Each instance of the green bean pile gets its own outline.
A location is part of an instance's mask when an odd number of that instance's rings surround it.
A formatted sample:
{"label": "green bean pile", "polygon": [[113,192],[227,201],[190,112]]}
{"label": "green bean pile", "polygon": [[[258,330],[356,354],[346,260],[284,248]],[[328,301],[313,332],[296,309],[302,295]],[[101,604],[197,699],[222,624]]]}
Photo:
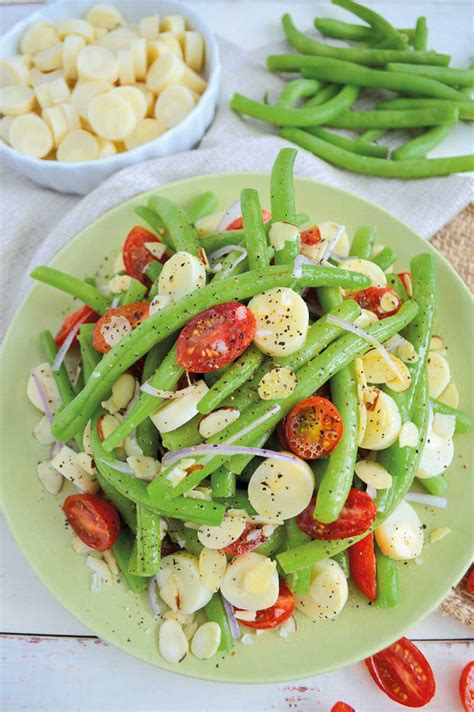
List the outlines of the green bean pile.
{"label": "green bean pile", "polygon": [[[198,637],[210,636],[210,650],[230,651],[236,634],[234,614],[251,627],[275,627],[289,620],[294,607],[316,619],[332,618],[341,611],[347,598],[347,577],[358,582],[354,552],[359,541],[369,542],[373,556],[372,591],[360,591],[382,608],[395,606],[399,599],[398,560],[416,557],[397,539],[395,521],[401,508],[419,523],[415,510],[405,500],[416,478],[434,502],[443,502],[447,481],[427,444],[437,438],[450,458],[454,431],[466,432],[471,418],[458,409],[442,339],[433,335],[437,309],[437,281],[432,254],[420,254],[411,261],[410,272],[393,273],[397,256],[390,247],[376,244],[377,234],[373,226],[359,226],[350,242],[344,227],[331,222],[301,228],[307,217],[297,212],[293,173],[296,149],[284,147],[277,156],[270,179],[271,215],[262,208],[257,190],[244,187],[240,196],[241,216],[223,232],[202,229],[203,220],[215,226],[221,222],[216,195],[205,193],[183,207],[155,194],[136,211],[154,232],[137,225],[129,234],[108,289],[44,265],[34,269],[31,277],[79,299],[81,319],[93,315],[97,323],[76,323],[78,345],[63,342],[48,331],[39,337],[46,363],[34,370],[27,387],[31,402],[52,420],[47,442],[56,440],[51,457],[41,464],[43,482],[51,492],[59,492],[58,473],[84,491],[66,498],[63,508],[72,528],[89,547],[113,554],[123,580],[136,594],[147,588],[152,601],[155,586],[168,610],[160,631],[160,651],[169,662],[181,659],[168,640],[181,640],[180,655],[189,647],[182,628],[195,623],[189,618],[202,609],[209,625]],[[244,349],[215,366],[184,369],[182,340],[192,320],[194,336],[203,314],[214,329],[216,314],[231,307],[263,320]],[[179,297],[166,297],[163,280],[170,259],[177,266],[170,283],[179,288],[180,267],[191,263],[195,271],[210,267],[204,281]],[[101,507],[108,506],[109,539],[97,543],[67,510],[78,502],[80,518],[88,506],[98,506],[93,531],[100,528]],[[135,319],[144,314],[117,342],[107,343],[105,326],[117,319]],[[138,274],[126,247],[141,236],[150,251]],[[73,382],[64,360],[58,365],[59,349],[77,349],[81,371]],[[331,601],[314,598],[312,582],[320,575],[327,576],[335,593]],[[287,89],[287,94],[303,96],[315,87],[311,79]],[[167,262],[152,258],[151,248],[166,245]],[[273,341],[260,341],[285,317]],[[191,648],[197,656],[211,657],[193,640]],[[324,136],[292,129],[326,144]],[[222,335],[235,324],[226,323],[217,343],[230,337]],[[202,389],[191,408],[185,399]],[[305,322],[300,333],[294,326],[303,315]],[[290,301],[274,303],[281,293]],[[144,255],[142,242],[134,258]],[[190,356],[201,347],[195,341]]]}
{"label": "green bean pile", "polygon": [[[451,56],[427,50],[428,34],[426,18],[419,17],[415,29],[396,29],[379,14],[351,0],[331,0],[365,21],[367,25],[355,25],[336,20],[317,18],[314,24],[323,36],[358,43],[351,47],[338,47],[315,40],[299,31],[288,13],[281,18],[287,43],[300,54],[271,55],[267,57],[267,67],[271,72],[300,73],[303,78],[291,80],[284,88],[278,100],[272,105],[235,93],[229,103],[235,112],[280,127],[280,135],[333,165],[361,174],[407,179],[441,176],[459,172],[474,171],[474,155],[468,155],[431,159],[426,156],[447,137],[459,120],[472,121],[474,116],[474,102],[470,97],[470,90],[474,85],[474,68],[461,69],[449,67]],[[351,109],[366,88],[399,93],[399,97],[378,101],[372,109],[361,111]],[[388,147],[374,143],[392,129],[405,129],[414,133],[411,138],[389,154]],[[328,130],[323,126],[360,132],[359,136],[353,139]]]}

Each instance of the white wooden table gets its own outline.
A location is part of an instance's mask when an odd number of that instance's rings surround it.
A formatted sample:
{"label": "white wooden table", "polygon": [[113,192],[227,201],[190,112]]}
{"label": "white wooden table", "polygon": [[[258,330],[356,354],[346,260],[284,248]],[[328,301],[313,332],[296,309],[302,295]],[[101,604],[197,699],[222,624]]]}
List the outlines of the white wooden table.
{"label": "white wooden table", "polygon": [[[312,679],[273,685],[249,686],[227,685],[197,681],[172,675],[130,657],[98,640],[60,605],[40,582],[18,549],[4,522],[0,521],[2,576],[0,628],[2,632],[2,711],[9,712],[24,710],[31,712],[118,712],[132,709],[136,712],[161,711],[217,712],[222,710],[263,711],[328,712],[337,699],[347,701],[359,712],[382,712],[401,709],[378,691],[362,664]],[[249,50],[282,38],[278,18],[290,6],[296,21],[301,27],[310,27],[316,14],[339,16],[337,8],[307,0],[281,3],[271,0],[260,2],[211,0],[191,3],[207,20],[215,32]],[[456,692],[460,670],[474,655],[472,630],[435,612],[407,633],[419,646],[431,662],[437,681],[437,695],[426,709],[432,712],[454,712],[461,709]],[[375,4],[397,26],[410,26],[418,15],[428,16],[433,46],[453,54],[455,62],[466,65],[471,59],[471,43],[472,5],[468,2],[392,0]],[[0,22],[2,32],[36,9],[37,4],[0,4]],[[451,153],[461,152],[465,137],[459,133],[451,136],[445,150]]]}

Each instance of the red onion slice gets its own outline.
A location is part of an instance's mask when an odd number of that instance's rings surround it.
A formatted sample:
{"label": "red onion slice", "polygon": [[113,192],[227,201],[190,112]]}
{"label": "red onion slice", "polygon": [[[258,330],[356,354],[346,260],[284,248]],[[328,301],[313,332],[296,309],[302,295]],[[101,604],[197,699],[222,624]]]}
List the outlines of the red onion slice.
{"label": "red onion slice", "polygon": [[228,226],[238,218],[242,216],[242,212],[240,203],[240,199],[238,199],[226,210],[217,227],[216,231],[218,232],[225,231]]}
{"label": "red onion slice", "polygon": [[132,477],[136,476],[134,472],[127,463],[117,460],[110,461],[103,459],[97,460],[121,473]]}
{"label": "red onion slice", "polygon": [[259,457],[278,459],[288,461],[294,461],[298,458],[294,456],[279,452],[270,449],[228,445],[224,444],[207,444],[197,445],[185,448],[172,452],[167,452],[163,458],[162,464],[167,467],[180,460],[190,457],[209,454],[216,455],[227,455],[231,456],[238,455],[251,455]]}
{"label": "red onion slice", "polygon": [[221,594],[225,611],[228,619],[231,632],[234,639],[238,639],[241,635],[239,625],[237,619],[235,618],[234,611],[233,607],[227,599]]}
{"label": "red onion slice", "polygon": [[435,496],[427,494],[421,493],[416,493],[412,492],[405,495],[405,500],[413,503],[445,509],[448,505],[448,501],[446,497]]}
{"label": "red onion slice", "polygon": [[345,231],[345,226],[340,226],[331,239],[328,244],[320,260],[321,263],[327,262],[329,258],[334,250],[337,243],[340,238]]}
{"label": "red onion slice", "polygon": [[157,620],[160,615],[160,608],[158,603],[157,584],[157,576],[152,576],[149,580],[147,591],[148,600],[151,612],[154,619]]}
{"label": "red onion slice", "polygon": [[43,388],[40,380],[35,371],[33,370],[31,374],[36,386],[41,402],[43,406],[45,415],[49,423],[52,423],[53,417],[51,412],[46,394]]}

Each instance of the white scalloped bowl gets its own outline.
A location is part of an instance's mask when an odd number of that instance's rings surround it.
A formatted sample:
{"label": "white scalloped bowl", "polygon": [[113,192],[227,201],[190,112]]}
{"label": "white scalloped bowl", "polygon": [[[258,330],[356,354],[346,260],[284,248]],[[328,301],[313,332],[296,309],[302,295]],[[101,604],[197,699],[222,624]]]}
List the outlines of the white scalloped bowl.
{"label": "white scalloped bowl", "polygon": [[[162,17],[169,14],[181,14],[187,18],[190,27],[202,33],[206,48],[206,60],[204,72],[208,85],[193,111],[180,123],[156,139],[130,150],[105,159],[73,163],[67,163],[33,158],[23,155],[0,140],[0,157],[19,172],[39,184],[60,192],[82,194],[88,193],[117,171],[128,166],[152,159],[177,153],[191,149],[201,140],[214,117],[219,89],[220,71],[219,49],[215,38],[207,24],[189,7],[178,2],[170,1],[158,2],[154,0],[110,0],[119,9],[127,20],[136,22],[142,17],[157,13]],[[28,26],[42,20],[56,21],[66,17],[84,17],[90,7],[98,3],[90,0],[62,0],[44,7],[13,27],[0,41],[0,58],[16,54],[19,41]]]}

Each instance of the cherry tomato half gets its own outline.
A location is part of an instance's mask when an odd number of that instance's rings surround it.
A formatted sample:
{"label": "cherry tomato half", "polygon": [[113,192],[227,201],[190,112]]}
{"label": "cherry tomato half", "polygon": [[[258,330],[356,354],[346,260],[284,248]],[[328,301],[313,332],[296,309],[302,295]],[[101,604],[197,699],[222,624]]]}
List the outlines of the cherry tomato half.
{"label": "cherry tomato half", "polygon": [[459,682],[459,691],[461,702],[465,711],[466,712],[474,712],[474,661],[469,661],[462,671]]}
{"label": "cherry tomato half", "polygon": [[318,244],[322,239],[320,231],[318,225],[314,225],[307,230],[301,231],[300,235],[301,243],[304,245],[310,246]]}
{"label": "cherry tomato half", "polygon": [[356,712],[356,710],[351,706],[346,703],[341,701],[337,701],[333,706],[330,711],[331,712]]}
{"label": "cherry tomato half", "polygon": [[412,276],[410,272],[402,272],[397,274],[404,287],[408,296],[412,297],[413,293]]}
{"label": "cherry tomato half", "polygon": [[[225,231],[243,229],[243,217],[238,217],[225,228]],[[262,213],[263,222],[266,223],[271,219],[271,213],[263,208]]]}
{"label": "cherry tomato half", "polygon": [[203,373],[215,370],[230,363],[239,357],[251,343],[255,335],[256,329],[256,320],[251,311],[244,305],[237,302],[230,302],[206,309],[191,320],[180,333],[177,342],[177,361],[185,370],[196,373]]}
{"label": "cherry tomato half", "polygon": [[[87,306],[84,306],[68,315],[67,315],[60,329],[55,337],[55,344],[59,347],[63,344],[69,334],[78,324],[93,323],[99,318],[98,314]],[[77,345],[77,337],[75,337],[72,343]]]}
{"label": "cherry tomato half", "polygon": [[[147,242],[161,243],[156,236],[141,226],[136,226],[131,229],[128,235],[123,246],[122,255],[126,273],[131,277],[145,284],[149,282],[144,272],[149,263],[157,259],[146,247]],[[165,254],[158,260],[163,263],[168,259]]]}
{"label": "cherry tomato half", "polygon": [[224,548],[223,551],[230,556],[235,556],[244,554],[252,551],[263,543],[267,539],[263,534],[262,527],[248,523],[239,538],[231,544]]}
{"label": "cherry tomato half", "polygon": [[[402,305],[402,301],[395,291],[388,287],[370,287],[356,293],[352,298],[363,308],[374,313],[380,320],[396,314]],[[388,304],[382,303],[382,299],[387,295]]]}
{"label": "cherry tomato half", "polygon": [[242,625],[254,629],[268,629],[275,628],[292,616],[295,606],[295,602],[293,594],[284,582],[280,581],[279,586],[279,594],[277,600],[273,606],[256,612],[256,619],[253,621],[239,621]]}
{"label": "cherry tomato half", "polygon": [[363,491],[352,488],[350,491],[340,515],[334,522],[326,524],[314,519],[315,498],[313,498],[307,508],[297,516],[297,523],[301,530],[306,533],[314,539],[331,540],[341,539],[361,535],[369,529],[376,517],[376,507],[372,499]]}
{"label": "cherry tomato half", "polygon": [[285,427],[286,438],[291,451],[303,459],[311,460],[326,456],[336,447],[342,435],[343,425],[341,417],[335,406],[328,399],[317,396],[311,396],[294,407],[287,416]]}
{"label": "cherry tomato half", "polygon": [[376,601],[376,563],[374,543],[374,535],[372,531],[364,538],[349,547],[349,557],[350,573],[354,582],[359,589],[369,600]]}
{"label": "cherry tomato half", "polygon": [[380,689],[391,699],[400,704],[410,707],[421,707],[427,704],[435,694],[436,687],[433,672],[427,660],[418,648],[407,638],[403,637],[392,645],[365,660],[366,665],[372,677]]}
{"label": "cherry tomato half", "polygon": [[468,593],[473,594],[474,594],[474,566],[471,566],[469,571],[466,575],[465,582],[465,589]]}
{"label": "cherry tomato half", "polygon": [[120,526],[119,514],[113,504],[97,495],[85,494],[75,494],[67,497],[63,505],[63,510],[68,521],[76,534],[85,544],[99,551],[110,549],[116,540]]}
{"label": "cherry tomato half", "polygon": [[[104,335],[109,329],[111,334],[114,334],[114,318],[122,317],[128,320],[132,330],[139,326],[142,322],[148,318],[150,302],[144,301],[115,307],[109,308],[103,316],[96,323],[93,334],[93,347],[98,351],[102,353],[107,353],[113,348],[106,340]],[[124,330],[123,336],[130,332]],[[117,329],[122,329],[121,323]]]}

